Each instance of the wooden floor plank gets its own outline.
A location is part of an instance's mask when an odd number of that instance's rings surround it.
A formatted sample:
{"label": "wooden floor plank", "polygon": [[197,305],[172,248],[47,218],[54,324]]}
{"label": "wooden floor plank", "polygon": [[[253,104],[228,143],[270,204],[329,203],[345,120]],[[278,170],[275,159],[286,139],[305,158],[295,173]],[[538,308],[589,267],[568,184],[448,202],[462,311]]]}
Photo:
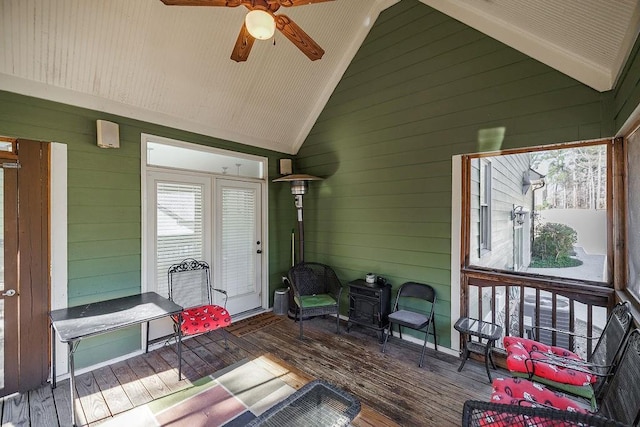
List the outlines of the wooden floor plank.
{"label": "wooden floor plank", "polygon": [[149,352],[142,356],[149,365],[168,387],[173,392],[181,390],[188,386],[190,384],[186,379],[178,380],[178,367],[176,363],[175,367],[170,365],[160,356],[159,352]]}
{"label": "wooden floor plank", "polygon": [[110,366],[106,366],[93,371],[94,376],[97,384],[100,389],[110,411],[114,415],[133,408],[134,407]]}
{"label": "wooden floor plank", "polygon": [[31,425],[41,427],[58,426],[58,417],[52,389],[48,383],[38,388],[29,392],[29,408]]}
{"label": "wooden floor plank", "polygon": [[149,365],[143,357],[136,357],[127,360],[126,362],[149,393],[153,399],[157,399],[170,393],[170,389],[161,379]]}
{"label": "wooden floor plank", "polygon": [[71,397],[69,389],[69,380],[66,380],[57,382],[57,387],[53,390],[53,394],[59,425],[63,427],[71,425]]}
{"label": "wooden floor plank", "polygon": [[144,404],[153,400],[152,397],[125,361],[121,361],[110,366],[112,370],[118,379],[129,399],[134,406],[138,406]]}
{"label": "wooden floor plank", "polygon": [[[305,321],[305,340],[298,339],[298,324],[286,318],[280,322],[240,337],[228,334],[229,350],[225,349],[221,334],[217,331],[193,338],[185,346],[184,374],[186,378],[181,381],[177,380],[178,359],[176,346],[163,347],[146,354],[92,372],[95,384],[78,382],[79,391],[86,396],[97,388],[102,394],[110,412],[115,413],[129,405],[111,403],[122,399],[122,392],[134,407],[191,385],[192,381],[209,374],[219,366],[228,366],[249,358],[293,387],[298,388],[315,378],[326,380],[357,396],[361,403],[361,412],[353,422],[356,427],[395,427],[399,425],[422,426],[460,426],[463,401],[469,398],[487,400],[490,394],[490,388],[483,364],[469,360],[462,372],[457,372],[460,359],[428,348],[423,369],[417,366],[421,345],[392,338],[385,354],[381,353],[377,337],[373,331],[355,327],[350,333],[335,334],[335,321],[330,318],[318,318]],[[60,427],[70,425],[68,379],[52,391]],[[33,420],[29,421],[29,410],[18,401],[6,400],[4,415],[16,420],[16,425],[35,425]],[[91,403],[78,406],[78,419],[86,424],[83,407],[87,406],[91,420],[97,417]],[[42,395],[31,393],[34,405],[45,406],[48,398],[44,390]],[[109,397],[110,390],[119,388],[120,397]],[[99,419],[90,425],[99,425]]]}
{"label": "wooden floor plank", "polygon": [[[175,366],[177,370],[179,363],[178,357],[176,349],[171,347],[163,347],[157,350],[159,356],[163,358],[170,366]],[[183,380],[190,384],[190,381],[194,381],[200,378],[198,372],[194,369],[187,363],[183,359],[182,364],[182,374]]]}
{"label": "wooden floor plank", "polygon": [[91,423],[112,416],[100,389],[91,371],[87,373],[77,376],[75,382],[79,400],[83,410],[85,418],[82,423]]}
{"label": "wooden floor plank", "polygon": [[209,365],[199,357],[199,356],[189,349],[183,349],[182,353],[183,361],[190,365],[197,373],[197,378],[201,378],[214,372],[215,370]]}
{"label": "wooden floor plank", "polygon": [[213,353],[205,348],[201,343],[194,339],[189,342],[189,349],[201,359],[208,365],[208,369],[211,373],[221,369],[228,365],[228,362],[227,364]]}
{"label": "wooden floor plank", "polygon": [[2,425],[5,426],[5,425],[15,427],[30,427],[28,393],[23,394],[15,395],[4,399],[4,403],[2,417]]}

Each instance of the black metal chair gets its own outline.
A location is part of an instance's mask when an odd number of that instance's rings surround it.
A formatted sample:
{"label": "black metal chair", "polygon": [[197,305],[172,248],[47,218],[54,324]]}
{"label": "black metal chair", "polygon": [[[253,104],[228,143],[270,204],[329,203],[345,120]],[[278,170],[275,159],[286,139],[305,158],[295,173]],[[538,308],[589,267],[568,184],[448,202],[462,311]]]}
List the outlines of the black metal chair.
{"label": "black metal chair", "polygon": [[300,339],[303,339],[303,321],[305,317],[308,317],[331,314],[336,314],[336,333],[339,333],[339,323],[340,301],[342,290],[342,286],[336,274],[331,267],[320,263],[310,262],[304,262],[296,265],[289,270],[288,277],[294,295],[293,299],[297,308],[298,313],[297,317],[300,323]]}
{"label": "black metal chair", "polygon": [[[602,392],[603,386],[612,374],[632,325],[632,317],[627,303],[621,303],[616,305],[612,311],[591,355],[585,360],[579,360],[537,350],[529,351],[527,358],[518,363],[518,354],[511,346],[520,339],[516,337],[505,337],[504,342],[507,353],[507,367],[511,370],[513,375],[524,377],[560,390],[567,393],[589,399],[595,407],[597,397]],[[560,372],[573,373],[573,377],[578,378],[579,373],[596,378],[594,385],[572,385],[555,378],[548,377],[544,372]],[[587,339],[595,339],[548,327],[543,329],[580,337]],[[535,346],[543,346],[532,340],[529,344]],[[555,367],[551,369],[542,369],[549,366]]]}
{"label": "black metal chair", "polygon": [[424,332],[425,336],[419,363],[418,366],[422,368],[427,341],[431,329],[433,337],[435,349],[437,350],[437,345],[434,308],[436,303],[436,293],[434,288],[429,285],[415,282],[406,282],[400,287],[391,313],[388,317],[389,321],[388,329],[385,329],[382,351],[384,354],[390,332],[392,333],[393,324],[397,324],[399,330],[400,338],[402,338],[402,327],[406,327],[412,329]]}
{"label": "black metal chair", "polygon": [[[596,408],[591,411],[594,415],[608,418],[625,425],[640,426],[640,329],[635,329],[628,336],[613,377],[605,384],[605,388]],[[511,411],[510,405],[528,406],[534,409],[549,408],[552,399],[542,396],[549,395],[549,390],[544,385],[520,378],[514,379],[494,379],[494,391],[491,400],[498,405],[492,408],[495,417],[499,417],[502,409],[507,412]],[[556,394],[552,398],[558,400],[555,404],[561,404],[563,408],[569,408],[569,396]],[[572,400],[571,406],[576,410],[584,410],[584,402]],[[526,386],[529,391],[525,393],[519,383],[530,383]],[[507,395],[496,392],[497,388],[508,390]],[[502,386],[496,382],[503,382]]]}
{"label": "black metal chair", "polygon": [[[180,315],[173,318],[176,331],[181,337],[202,334],[222,328],[225,348],[229,349],[224,328],[231,324],[231,317],[226,307],[228,297],[226,291],[212,287],[210,281],[210,267],[206,262],[193,259],[186,259],[179,263],[171,265],[168,271],[168,283],[169,299],[185,308]],[[213,291],[224,295],[224,302],[222,306],[213,304],[212,295]]]}
{"label": "black metal chair", "polygon": [[464,403],[462,418],[462,427],[504,427],[511,426],[544,427],[556,426],[571,427],[625,427],[625,424],[596,415],[545,408],[538,408],[516,405],[512,405],[478,401],[474,400],[469,400]]}

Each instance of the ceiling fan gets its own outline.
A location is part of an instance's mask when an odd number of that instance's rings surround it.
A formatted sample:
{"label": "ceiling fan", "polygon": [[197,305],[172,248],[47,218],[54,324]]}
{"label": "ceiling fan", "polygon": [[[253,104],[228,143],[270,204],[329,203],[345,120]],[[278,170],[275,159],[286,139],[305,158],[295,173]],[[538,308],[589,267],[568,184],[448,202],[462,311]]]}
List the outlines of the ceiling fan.
{"label": "ceiling fan", "polygon": [[236,7],[242,5],[249,9],[230,58],[238,62],[246,61],[256,39],[266,40],[272,37],[276,28],[307,56],[310,60],[319,60],[325,52],[318,44],[287,16],[282,14],[274,15],[282,7],[290,7],[329,1],[334,0],[161,0],[165,5],[186,6],[205,6]]}

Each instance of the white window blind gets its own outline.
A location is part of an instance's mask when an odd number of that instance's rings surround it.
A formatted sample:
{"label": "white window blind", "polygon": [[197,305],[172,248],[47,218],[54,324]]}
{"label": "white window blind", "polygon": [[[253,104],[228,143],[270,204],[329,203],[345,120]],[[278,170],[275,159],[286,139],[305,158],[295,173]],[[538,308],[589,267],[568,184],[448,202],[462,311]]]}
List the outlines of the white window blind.
{"label": "white window blind", "polygon": [[255,263],[247,261],[253,259],[256,248],[256,231],[255,227],[256,217],[256,192],[251,189],[226,187],[222,189],[222,249],[221,253],[222,259],[222,280],[230,298],[234,296],[243,295],[254,291],[256,278]]}
{"label": "white window blind", "polygon": [[186,258],[203,259],[204,249],[203,186],[198,184],[163,182],[156,182],[156,263],[157,269],[156,274],[157,292],[161,295],[168,295],[168,288],[167,271],[170,265],[177,263]]}

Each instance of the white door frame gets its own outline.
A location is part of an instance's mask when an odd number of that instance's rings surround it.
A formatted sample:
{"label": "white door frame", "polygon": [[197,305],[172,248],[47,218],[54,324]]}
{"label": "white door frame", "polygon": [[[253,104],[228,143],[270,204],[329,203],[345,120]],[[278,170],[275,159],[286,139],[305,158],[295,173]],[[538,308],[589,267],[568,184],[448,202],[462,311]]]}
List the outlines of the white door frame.
{"label": "white door frame", "polygon": [[[152,169],[156,171],[164,170],[174,172],[181,172],[189,174],[211,176],[213,189],[215,185],[215,178],[219,176],[226,179],[231,177],[221,174],[199,172],[152,166],[147,165],[147,142],[153,142],[193,149],[195,153],[203,151],[241,158],[246,158],[263,162],[263,171],[268,170],[268,159],[265,157],[224,150],[142,133],[141,138],[141,232],[141,292],[149,291],[153,288],[149,281],[149,276],[146,272],[154,252],[149,245],[154,245],[156,239],[150,240],[148,229],[149,207],[147,202],[149,198],[149,192],[154,190],[147,188],[147,172]],[[261,183],[261,202],[262,210],[261,214],[262,242],[261,285],[262,290],[261,309],[267,309],[269,300],[269,274],[268,267],[269,263],[268,216],[268,193],[267,176],[266,171],[262,179],[246,178],[236,178],[248,181]],[[146,325],[143,325],[141,342],[144,347],[146,334]],[[210,255],[215,258],[215,248]]]}

